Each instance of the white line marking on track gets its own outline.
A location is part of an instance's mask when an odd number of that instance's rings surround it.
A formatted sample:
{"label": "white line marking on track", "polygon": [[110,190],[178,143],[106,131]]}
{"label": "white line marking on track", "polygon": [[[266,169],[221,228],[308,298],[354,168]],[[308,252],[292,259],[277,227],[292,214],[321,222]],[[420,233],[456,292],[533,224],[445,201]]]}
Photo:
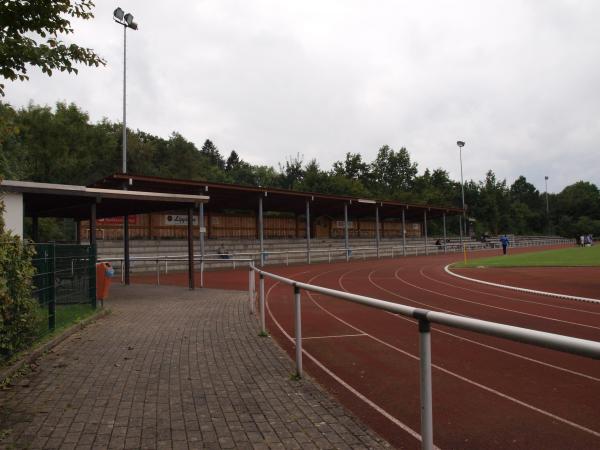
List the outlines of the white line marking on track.
{"label": "white line marking on track", "polygon": [[588,328],[596,329],[600,329],[600,327],[596,326],[578,323],[550,317],[520,311],[508,308],[501,307],[469,300],[459,297],[449,295],[436,291],[435,291],[418,286],[407,281],[396,275],[396,278],[403,283],[409,286],[428,292],[462,302],[473,304],[499,310],[506,311],[513,313],[542,319],[557,322]]}
{"label": "white line marking on track", "polygon": [[361,333],[357,334],[349,334],[339,335],[319,336],[303,337],[302,340],[323,339],[338,338],[351,337],[355,337],[366,336],[365,334]]}
{"label": "white line marking on track", "polygon": [[[450,336],[454,338],[468,342],[476,345],[503,353],[521,359],[525,360],[560,371],[568,373],[595,381],[600,383],[600,378],[548,363],[506,350],[476,341],[470,339],[463,336],[448,332],[440,329],[436,327],[432,327],[432,330],[438,333]],[[369,273],[369,281],[378,288],[394,296],[405,298],[392,291],[385,288],[372,281]],[[412,319],[387,311],[385,312],[399,319],[412,323],[417,323],[416,319]]]}
{"label": "white line marking on track", "polygon": [[424,268],[421,268],[419,272],[424,278],[434,282],[455,288],[479,294],[482,294],[499,298],[531,304],[540,305],[552,308],[585,313],[585,314],[600,315],[600,312],[597,312],[554,304],[555,303],[546,303],[529,300],[497,294],[495,293],[472,289],[456,284],[449,283],[432,277],[424,273]]}
{"label": "white line marking on track", "polygon": [[550,296],[563,299],[580,301],[593,303],[600,304],[600,300],[592,298],[585,297],[573,296],[530,289],[507,285],[489,282],[472,278],[457,274],[449,270],[450,263],[443,268],[446,272],[453,276],[474,282],[488,285],[496,287],[514,290],[524,292],[540,295]]}
{"label": "white line marking on track", "polygon": [[[600,432],[591,429],[556,415],[552,413],[522,401],[489,387],[460,375],[456,373],[432,363],[432,367],[460,380],[473,385],[507,400],[551,418],[600,438]],[[359,328],[354,326],[340,318],[323,307],[313,300],[313,302],[327,313],[341,322],[359,332],[365,333],[374,340],[398,352],[416,360],[421,360],[418,356],[413,355],[389,343],[367,333]],[[343,275],[338,278],[338,283],[344,291],[349,292],[342,284]]]}

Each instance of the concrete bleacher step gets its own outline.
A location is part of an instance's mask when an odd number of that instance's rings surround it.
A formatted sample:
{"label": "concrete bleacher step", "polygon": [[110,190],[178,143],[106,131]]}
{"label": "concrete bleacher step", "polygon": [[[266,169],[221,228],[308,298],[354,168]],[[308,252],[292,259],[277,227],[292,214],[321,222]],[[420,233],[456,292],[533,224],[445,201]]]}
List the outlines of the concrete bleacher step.
{"label": "concrete bleacher step", "polygon": [[[130,254],[132,258],[131,271],[135,273],[156,271],[157,263],[153,258],[176,255],[182,258],[187,258],[187,240],[131,240],[130,245]],[[266,265],[306,263],[306,239],[271,239],[264,241],[264,250],[266,254]],[[251,256],[255,261],[259,259],[260,243],[256,240],[245,240],[224,239],[222,240],[205,240],[205,256],[218,259],[218,253],[221,246],[234,258],[247,258]],[[311,244],[311,262],[339,261],[346,259],[344,250],[345,244],[343,239],[312,239]],[[353,238],[348,241],[352,252],[351,260],[373,258],[377,256],[374,239],[360,238]],[[123,245],[121,241],[98,241],[98,258],[114,259],[116,267],[120,268],[120,260],[123,255]],[[571,241],[558,237],[532,236],[512,236],[511,245],[543,245],[551,243],[567,243]],[[402,255],[403,240],[399,238],[386,238],[380,240],[380,257],[392,256],[390,249],[394,248],[394,256]],[[425,254],[425,238],[406,238],[407,255]],[[159,262],[161,272],[167,270],[185,270],[188,262],[182,261]],[[492,236],[487,244],[472,240],[466,241],[470,249],[475,250],[489,248],[497,244],[497,238]],[[215,268],[232,267],[234,262],[231,258],[221,261],[206,263],[206,267]],[[449,251],[461,251],[460,237],[448,237],[447,242]],[[428,239],[427,253],[434,254],[443,250],[433,245],[440,236],[433,236]],[[200,253],[198,240],[194,243],[195,255]],[[136,258],[151,258],[146,260],[136,260]]]}

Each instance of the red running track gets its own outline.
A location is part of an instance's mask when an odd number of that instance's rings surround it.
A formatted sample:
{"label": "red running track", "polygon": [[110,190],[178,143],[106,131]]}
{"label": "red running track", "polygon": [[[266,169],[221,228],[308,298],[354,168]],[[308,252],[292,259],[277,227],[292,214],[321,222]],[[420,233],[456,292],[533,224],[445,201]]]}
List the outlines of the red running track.
{"label": "red running track", "polygon": [[[433,325],[432,333],[434,444],[443,449],[591,449],[600,448],[600,362],[589,359],[441,326]],[[418,448],[420,444],[418,333],[417,321],[332,298],[302,292],[302,321],[305,370],[323,385],[349,409],[398,448]],[[593,340],[600,341],[600,305],[577,302],[495,288],[459,279],[445,273],[443,267],[461,256],[454,255],[274,268],[267,270],[306,282],[413,306]],[[280,344],[293,357],[294,347],[288,336],[294,336],[292,287],[267,280],[268,329]],[[206,287],[247,288],[247,271],[206,273]],[[575,285],[570,292],[578,296]]]}

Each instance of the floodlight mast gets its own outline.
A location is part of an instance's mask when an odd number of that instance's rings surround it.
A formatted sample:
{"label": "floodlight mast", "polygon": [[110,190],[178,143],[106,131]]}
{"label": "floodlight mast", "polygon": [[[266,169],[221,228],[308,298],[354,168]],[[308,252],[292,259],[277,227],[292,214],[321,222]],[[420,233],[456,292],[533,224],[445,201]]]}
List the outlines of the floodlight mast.
{"label": "floodlight mast", "polygon": [[458,140],[460,141],[457,141],[457,145],[459,148],[460,167],[461,175],[461,191],[462,197],[463,219],[464,235],[466,239],[466,213],[465,208],[464,185],[463,177],[462,158],[462,147],[464,147],[466,142]]}
{"label": "floodlight mast", "polygon": [[127,174],[127,150],[126,127],[126,31],[128,27],[134,30],[138,29],[137,23],[133,21],[133,15],[129,13],[126,13],[119,7],[114,10],[113,15],[114,21],[123,26],[124,30],[123,76],[123,129],[122,146],[123,150],[122,159],[122,172]]}
{"label": "floodlight mast", "polygon": [[549,177],[545,175],[545,187],[546,207],[546,217],[547,223],[548,233],[550,236],[551,229],[550,225],[549,212],[548,191],[548,181]]}

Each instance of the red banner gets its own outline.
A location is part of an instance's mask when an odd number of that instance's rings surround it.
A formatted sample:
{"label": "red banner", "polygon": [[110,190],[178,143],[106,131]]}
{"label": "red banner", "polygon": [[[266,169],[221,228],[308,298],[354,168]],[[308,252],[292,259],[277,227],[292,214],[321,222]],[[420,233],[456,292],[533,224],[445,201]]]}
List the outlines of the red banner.
{"label": "red banner", "polygon": [[[116,217],[107,218],[99,219],[97,221],[97,226],[102,225],[122,225],[123,223],[123,216],[118,216]],[[128,224],[133,225],[137,224],[137,215],[129,215],[128,218]]]}

